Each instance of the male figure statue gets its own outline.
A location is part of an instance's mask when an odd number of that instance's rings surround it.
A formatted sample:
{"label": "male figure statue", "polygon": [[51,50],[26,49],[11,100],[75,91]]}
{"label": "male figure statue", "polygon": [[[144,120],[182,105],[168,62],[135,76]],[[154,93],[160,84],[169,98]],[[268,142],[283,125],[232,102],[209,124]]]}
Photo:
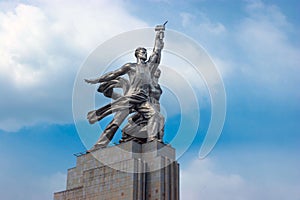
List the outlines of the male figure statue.
{"label": "male figure statue", "polygon": [[91,124],[102,119],[110,114],[115,113],[114,118],[105,129],[97,142],[90,151],[100,148],[106,147],[113,137],[119,127],[131,112],[136,112],[142,115],[148,122],[148,134],[147,141],[151,141],[155,139],[158,132],[155,125],[159,114],[157,110],[150,102],[150,95],[154,74],[160,64],[161,54],[164,45],[163,41],[164,35],[164,25],[155,26],[156,32],[154,50],[147,61],[147,49],[140,47],[135,50],[136,63],[128,63],[116,70],[108,73],[96,79],[88,80],[84,80],[88,83],[94,84],[98,83],[105,84],[112,82],[121,78],[121,76],[127,74],[129,78],[129,87],[124,95],[118,98],[113,102],[97,110],[89,112],[87,118]]}

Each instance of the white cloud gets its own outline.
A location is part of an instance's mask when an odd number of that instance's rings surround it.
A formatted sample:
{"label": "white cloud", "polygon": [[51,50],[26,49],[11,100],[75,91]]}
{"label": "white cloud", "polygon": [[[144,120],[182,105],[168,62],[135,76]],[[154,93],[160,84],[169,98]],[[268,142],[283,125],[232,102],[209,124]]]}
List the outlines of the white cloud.
{"label": "white cloud", "polygon": [[183,27],[185,28],[190,25],[195,18],[195,16],[190,13],[185,12],[181,12],[183,13],[180,13],[180,15],[182,22],[181,22]]}
{"label": "white cloud", "polygon": [[[255,58],[268,58],[263,60],[271,61],[275,63],[279,61],[278,65],[279,63],[281,66],[284,62],[290,66],[296,64],[290,62],[298,62],[300,61],[296,56],[299,51],[292,44],[290,40],[289,35],[292,31],[293,27],[289,23],[284,15],[280,11],[277,7],[273,6],[261,5],[258,7],[251,4],[247,7],[249,17],[245,18],[242,22],[238,28],[237,37],[240,43],[249,53],[254,54]],[[260,59],[254,59],[258,61]]]}
{"label": "white cloud", "polygon": [[126,11],[124,4],[120,1],[89,1],[89,3],[82,1],[51,1],[47,2],[41,1],[27,4],[16,3],[6,7],[6,11],[0,11],[0,88],[2,100],[0,102],[0,129],[8,131],[15,131],[24,126],[34,124],[38,122],[63,123],[68,123],[72,121],[71,106],[71,98],[73,83],[77,70],[88,54],[93,49],[99,44],[109,38],[118,33],[138,27],[144,27],[147,25],[140,20],[133,17]]}
{"label": "white cloud", "polygon": [[231,78],[230,77],[234,72],[232,66],[233,64],[234,66],[234,62],[231,60],[227,58],[227,59],[216,57],[218,56],[212,56],[212,59],[214,63],[217,67],[217,68],[222,76],[223,80],[227,78]]}
{"label": "white cloud", "polygon": [[241,175],[228,173],[217,170],[213,161],[208,159],[203,160],[195,160],[185,169],[181,169],[181,199],[186,200],[196,200],[200,199],[217,200],[221,199],[224,200],[253,200],[251,199],[260,200],[268,199],[277,200],[284,199],[297,200],[300,194],[300,185],[295,185],[286,183],[276,184],[259,182],[255,183],[249,181],[242,177]]}
{"label": "white cloud", "polygon": [[291,23],[284,13],[276,5],[270,4],[266,4],[261,1],[246,1],[245,6],[246,15],[242,16],[237,20],[232,22],[231,24],[214,21],[208,13],[201,13],[197,15],[193,13],[181,13],[182,22],[207,49],[220,71],[223,78],[231,83],[240,85],[244,90],[247,88],[257,94],[259,93],[269,97],[274,100],[283,102],[287,100],[295,102],[299,101],[300,97],[300,92],[295,92],[295,88],[300,84],[298,76],[300,72],[300,52],[298,35],[299,29],[296,25]]}
{"label": "white cloud", "polygon": [[[292,88],[299,83],[297,75],[299,72],[300,59],[298,55],[300,54],[300,49],[293,44],[293,36],[296,31],[296,27],[289,23],[285,15],[281,12],[279,8],[273,5],[268,5],[264,4],[260,1],[255,1],[248,4],[246,8],[249,16],[242,21],[237,28],[236,34],[234,35],[237,39],[238,44],[243,54],[243,63],[239,66],[235,67],[242,69],[243,74],[251,78],[256,83],[268,87],[272,90],[276,89],[282,91]],[[273,89],[270,88],[272,85]]]}
{"label": "white cloud", "polygon": [[[202,12],[198,15],[197,16],[192,13],[185,12],[181,12],[183,13],[180,13],[181,21],[182,26],[185,28],[192,27],[192,28],[195,32],[195,29],[199,34],[207,36],[211,34],[214,35],[218,35],[223,34],[227,32],[226,27],[220,22],[213,22],[206,14]],[[199,20],[200,22],[200,23],[198,22]]]}
{"label": "white cloud", "polygon": [[[242,15],[239,19],[229,23],[223,23],[213,20],[209,13],[198,13],[196,16],[195,13],[181,13],[181,18],[182,26],[192,33],[208,49],[224,78],[236,78],[244,83],[248,80],[253,88],[261,87],[257,90],[265,90],[265,94],[277,96],[287,92],[291,94],[296,86],[300,84],[298,79],[300,60],[300,52],[298,36],[299,28],[294,24],[292,24],[280,8],[272,4],[268,4],[258,1],[245,1],[245,7],[246,15]],[[296,98],[300,99],[300,93],[298,93]]]}
{"label": "white cloud", "polygon": [[245,187],[245,182],[242,177],[236,174],[219,174],[213,171],[214,169],[213,163],[210,160],[207,159],[203,160],[196,160],[192,162],[187,169],[181,171],[181,190],[182,196],[181,194],[183,200],[194,200],[202,198],[205,199],[241,199],[241,196],[237,192]]}
{"label": "white cloud", "polygon": [[[34,124],[38,122],[63,123],[68,123],[72,121],[71,106],[71,96],[73,84],[77,70],[89,53],[99,44],[112,36],[124,31],[147,26],[144,22],[132,16],[127,12],[125,2],[121,1],[91,1],[87,3],[82,1],[48,1],[35,1],[31,4],[21,4],[17,3],[6,6],[0,13],[0,90],[2,99],[0,103],[0,129],[14,131],[24,126]],[[248,4],[247,10],[249,17],[240,19],[241,23],[231,32],[223,23],[214,21],[205,12],[196,17],[195,13],[181,13],[182,25],[188,27],[187,31],[195,29],[199,38],[205,38],[208,43],[216,47],[216,39],[221,38],[226,38],[233,43],[237,42],[239,46],[238,53],[224,44],[212,52],[223,77],[233,74],[237,69],[254,82],[266,84],[271,88],[285,90],[298,84],[299,64],[299,48],[294,46],[288,34],[296,29],[287,20],[283,14],[276,6],[268,6],[258,1]],[[243,58],[237,58],[241,53]]]}
{"label": "white cloud", "polygon": [[46,21],[45,15],[36,7],[21,4],[16,7],[14,14],[13,12],[1,13],[1,30],[0,34],[1,50],[2,54],[1,59],[1,65],[0,72],[17,85],[25,87],[29,85],[36,84],[38,81],[38,73],[42,63],[39,63],[39,60],[45,59],[46,53],[44,49],[46,40],[45,36],[47,36],[44,32]]}

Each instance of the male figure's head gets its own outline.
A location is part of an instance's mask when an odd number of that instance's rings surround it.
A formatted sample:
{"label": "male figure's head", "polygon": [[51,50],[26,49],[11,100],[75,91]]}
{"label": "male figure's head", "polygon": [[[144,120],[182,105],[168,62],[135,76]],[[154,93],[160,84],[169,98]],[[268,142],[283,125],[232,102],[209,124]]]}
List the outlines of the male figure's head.
{"label": "male figure's head", "polygon": [[147,60],[147,51],[146,49],[142,47],[138,47],[135,51],[135,56],[138,60],[145,61]]}

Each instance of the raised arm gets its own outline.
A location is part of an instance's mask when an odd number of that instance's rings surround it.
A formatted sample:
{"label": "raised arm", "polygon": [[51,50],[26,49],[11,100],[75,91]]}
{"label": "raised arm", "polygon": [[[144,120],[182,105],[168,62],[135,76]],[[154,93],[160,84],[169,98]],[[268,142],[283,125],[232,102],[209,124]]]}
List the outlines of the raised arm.
{"label": "raised arm", "polygon": [[85,79],[85,82],[92,84],[95,84],[103,82],[112,80],[127,73],[130,69],[132,64],[128,63],[124,65],[120,68],[114,71],[110,72],[107,73],[98,78],[94,79]]}
{"label": "raised arm", "polygon": [[[163,48],[164,44],[163,40],[164,36],[165,24],[168,22],[166,22],[162,25],[157,25],[155,28],[156,34],[155,38],[155,42],[152,54],[150,56],[148,62],[155,64],[160,64],[161,56],[161,52]],[[153,70],[154,71],[157,69]]]}

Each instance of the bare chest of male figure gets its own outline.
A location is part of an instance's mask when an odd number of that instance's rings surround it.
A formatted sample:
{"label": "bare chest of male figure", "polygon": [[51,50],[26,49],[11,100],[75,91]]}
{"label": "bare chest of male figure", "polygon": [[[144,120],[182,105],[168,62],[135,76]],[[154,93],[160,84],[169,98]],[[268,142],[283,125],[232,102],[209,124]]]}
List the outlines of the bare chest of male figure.
{"label": "bare chest of male figure", "polygon": [[151,79],[152,81],[151,77],[150,68],[148,65],[148,63],[144,63],[146,64],[138,64],[136,70],[136,76],[141,79],[144,84],[151,84]]}
{"label": "bare chest of male figure", "polygon": [[147,89],[148,91],[149,86],[152,82],[151,75],[150,66],[149,68],[148,63],[144,63],[146,64],[136,64],[134,72],[134,74],[131,78],[131,83],[132,89],[136,90],[145,89],[143,90]]}

